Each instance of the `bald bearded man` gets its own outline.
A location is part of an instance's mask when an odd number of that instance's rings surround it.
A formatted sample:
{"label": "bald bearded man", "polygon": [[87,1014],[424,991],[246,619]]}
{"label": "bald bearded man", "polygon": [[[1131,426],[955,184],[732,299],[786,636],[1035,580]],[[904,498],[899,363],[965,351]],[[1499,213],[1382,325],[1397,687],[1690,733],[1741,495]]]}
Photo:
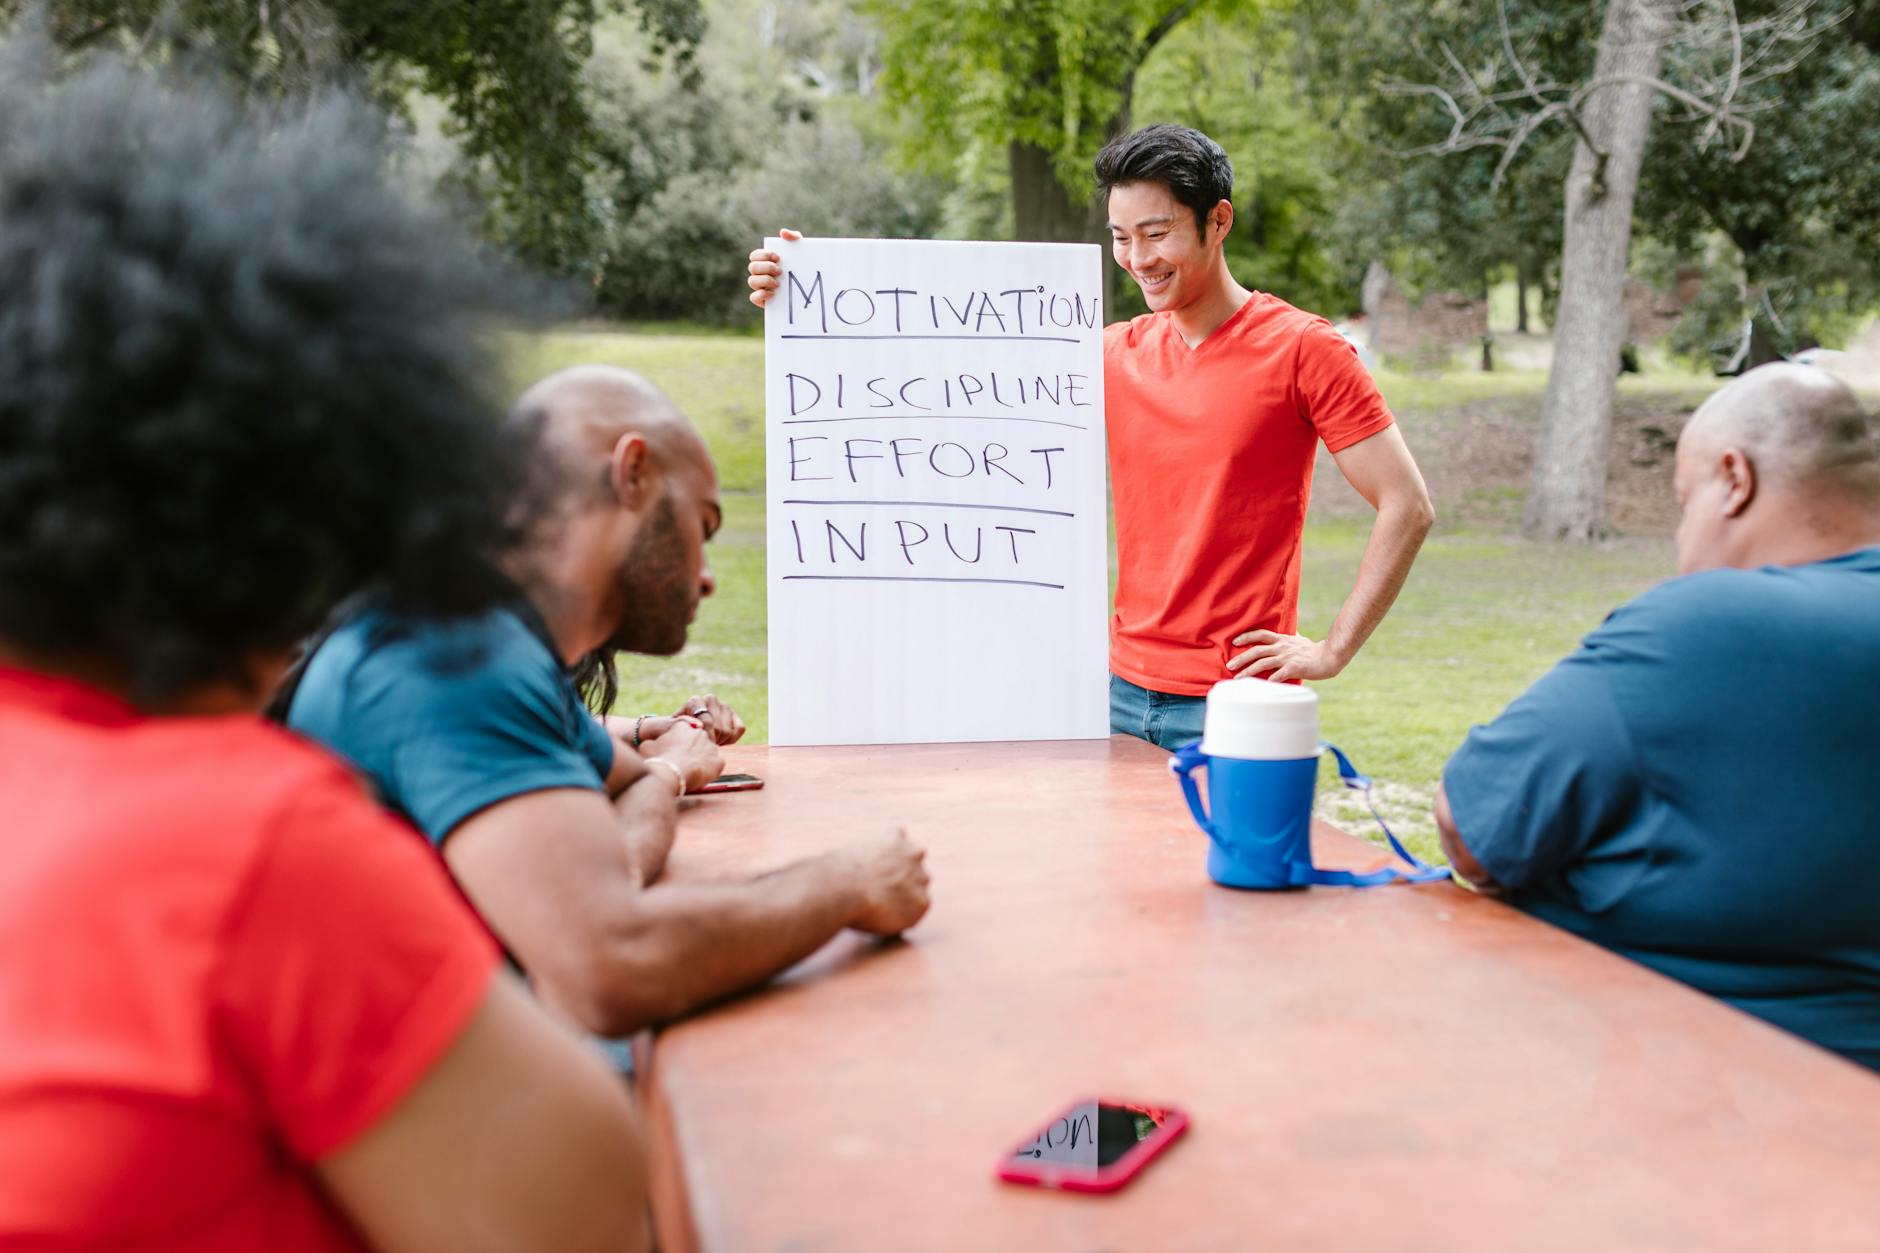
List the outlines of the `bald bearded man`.
{"label": "bald bearded man", "polygon": [[1475,728],[1447,765],[1435,808],[1442,841],[1458,873],[1475,887],[1880,1071],[1880,793],[1871,784],[1880,774],[1880,428],[1846,386],[1814,368],[1779,363],[1755,370],[1717,392],[1687,423],[1676,453],[1679,576],[1623,606],[1490,725]]}
{"label": "bald bearded man", "polygon": [[844,927],[890,936],[915,924],[928,906],[923,854],[901,831],[885,832],[749,882],[657,883],[671,843],[677,795],[718,773],[718,753],[697,726],[674,721],[640,757],[585,710],[568,672],[599,650],[678,653],[700,602],[714,587],[703,547],[722,522],[715,468],[698,433],[660,392],[625,370],[585,365],[551,376],[524,394],[507,421],[523,474],[516,516],[534,519],[521,543],[495,562],[517,587],[512,604],[471,620],[417,621],[391,605],[370,603],[317,646],[290,698],[288,724],[340,752],[373,780],[381,796],[435,842],[467,896],[545,998],[598,1035],[618,1037],[759,982],[811,953]]}

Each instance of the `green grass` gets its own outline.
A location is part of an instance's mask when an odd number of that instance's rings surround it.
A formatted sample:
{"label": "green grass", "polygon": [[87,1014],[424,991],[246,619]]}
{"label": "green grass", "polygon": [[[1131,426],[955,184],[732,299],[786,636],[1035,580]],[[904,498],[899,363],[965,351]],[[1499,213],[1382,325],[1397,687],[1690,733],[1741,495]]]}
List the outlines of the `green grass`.
{"label": "green grass", "polygon": [[[1425,548],[1395,609],[1345,675],[1319,686],[1324,732],[1378,780],[1381,806],[1399,834],[1427,856],[1436,852],[1429,806],[1442,765],[1472,724],[1490,719],[1617,605],[1672,571],[1670,544],[1663,540],[1627,540],[1587,549],[1541,547],[1499,533],[1439,530]],[[622,712],[667,711],[695,692],[715,691],[747,718],[753,743],[767,739],[762,342],[754,337],[575,331],[508,340],[509,361],[519,386],[551,370],[579,362],[606,362],[637,370],[665,389],[698,425],[715,453],[726,494],[726,526],[709,551],[719,591],[703,606],[688,649],[676,659],[628,658],[621,663]],[[1301,616],[1302,630],[1321,634],[1351,586],[1369,524],[1360,519],[1331,519],[1307,526]],[[1538,372],[1431,376],[1383,375],[1379,384],[1399,413],[1448,408],[1487,398],[1532,396],[1537,405],[1546,380]],[[1620,386],[1628,394],[1700,398],[1716,385],[1698,375],[1629,376]],[[1370,822],[1325,769],[1320,810],[1352,831],[1366,831]]]}
{"label": "green grass", "polygon": [[685,333],[635,333],[575,330],[538,336],[506,335],[503,347],[509,370],[519,388],[553,371],[577,364],[612,364],[638,372],[664,390],[699,428],[715,456],[724,492],[762,492],[764,481],[764,447],[763,340],[745,335]]}

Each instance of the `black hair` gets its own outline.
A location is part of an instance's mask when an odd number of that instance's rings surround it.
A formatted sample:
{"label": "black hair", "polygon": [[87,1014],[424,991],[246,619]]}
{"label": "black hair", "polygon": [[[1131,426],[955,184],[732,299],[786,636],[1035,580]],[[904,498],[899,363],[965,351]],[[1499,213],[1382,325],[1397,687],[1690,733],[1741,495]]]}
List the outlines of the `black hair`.
{"label": "black hair", "polygon": [[1232,200],[1233,168],[1225,151],[1205,134],[1188,127],[1165,123],[1151,125],[1110,141],[1095,159],[1094,171],[1099,197],[1105,197],[1118,184],[1145,182],[1164,185],[1176,200],[1194,213],[1198,231],[1205,236],[1208,214],[1222,200]]}
{"label": "black hair", "polygon": [[618,700],[619,686],[617,666],[620,649],[604,646],[581,658],[572,669],[569,676],[587,709],[598,715],[610,714]]}
{"label": "black hair", "polygon": [[489,503],[503,494],[496,385],[482,341],[483,317],[507,301],[506,289],[443,219],[409,205],[386,186],[376,115],[337,94],[297,103],[288,116],[261,127],[203,79],[155,78],[104,63],[57,82],[0,74],[0,639],[39,657],[100,662],[121,673],[133,702],[155,706],[215,680],[245,681],[255,655],[292,648],[344,596],[373,584],[393,589],[403,603],[440,613],[472,612],[504,595],[484,558],[509,542],[505,520]]}

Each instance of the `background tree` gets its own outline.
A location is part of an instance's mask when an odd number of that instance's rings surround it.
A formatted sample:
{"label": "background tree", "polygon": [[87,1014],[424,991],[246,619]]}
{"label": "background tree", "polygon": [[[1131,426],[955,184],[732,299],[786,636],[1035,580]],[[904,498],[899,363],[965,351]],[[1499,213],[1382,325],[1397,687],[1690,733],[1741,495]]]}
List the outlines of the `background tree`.
{"label": "background tree", "polygon": [[596,301],[601,311],[615,316],[745,322],[751,315],[744,284],[745,257],[756,241],[786,224],[814,234],[884,237],[931,236],[940,229],[944,187],[930,176],[897,168],[892,152],[904,138],[887,119],[878,90],[881,67],[878,29],[849,6],[835,2],[779,4],[767,0],[711,0],[707,32],[690,57],[682,61],[624,19],[605,20],[596,30],[596,51],[586,71],[598,142],[592,187],[606,221],[596,267]]}
{"label": "background tree", "polygon": [[1494,5],[1432,14],[1439,28],[1424,37],[1440,51],[1448,72],[1433,81],[1389,81],[1384,92],[1423,100],[1437,134],[1405,155],[1449,155],[1498,149],[1494,186],[1520,157],[1529,140],[1553,123],[1571,129],[1575,149],[1565,183],[1560,295],[1554,346],[1524,524],[1529,535],[1565,539],[1594,539],[1608,532],[1605,500],[1606,458],[1616,374],[1627,325],[1622,300],[1640,172],[1655,109],[1672,104],[1697,123],[1695,141],[1702,150],[1718,145],[1740,161],[1756,131],[1745,89],[1778,79],[1806,57],[1823,27],[1809,15],[1813,0],[1782,0],[1742,14],[1731,0],[1609,0],[1599,5],[1600,31],[1590,71],[1560,70],[1538,59],[1545,44],[1535,25],[1559,17],[1562,7],[1494,1]]}
{"label": "background tree", "polygon": [[1640,223],[1682,258],[1709,256],[1704,292],[1678,336],[1678,347],[1721,361],[1739,349],[1752,316],[1757,322],[1756,346],[1766,353],[1786,353],[1843,336],[1880,302],[1880,162],[1859,150],[1858,136],[1880,136],[1880,1],[1822,6],[1820,47],[1779,79],[1750,84],[1743,92],[1743,108],[1757,126],[1755,141],[1738,161],[1717,148],[1700,149],[1675,127],[1660,128],[1648,152],[1638,206]]}
{"label": "background tree", "polygon": [[[460,181],[476,192],[488,232],[525,262],[554,273],[575,270],[591,252],[597,223],[586,192],[594,139],[579,79],[594,23],[603,11],[624,11],[628,0],[485,0],[475,4],[438,5],[413,0],[65,0],[46,9],[46,25],[55,39],[72,50],[102,48],[153,61],[206,53],[254,95],[274,97],[353,75],[382,102],[397,110],[414,89],[443,100],[464,161]],[[633,0],[641,25],[654,42],[684,55],[702,35],[704,17],[698,0]],[[21,0],[0,0],[0,23],[9,22],[28,6]]]}
{"label": "background tree", "polygon": [[[1463,149],[1435,159],[1408,159],[1432,142],[1432,115],[1423,96],[1387,90],[1387,85],[1437,80],[1452,72],[1449,57],[1490,58],[1496,49],[1481,46],[1477,14],[1449,6],[1437,9],[1368,0],[1307,0],[1289,13],[1297,88],[1316,102],[1336,143],[1337,176],[1330,199],[1337,206],[1339,246],[1347,273],[1360,273],[1371,260],[1381,260],[1410,292],[1451,289],[1475,295],[1510,276],[1517,281],[1517,330],[1530,330],[1529,311],[1538,307],[1551,317],[1563,233],[1559,190],[1572,155],[1572,136],[1564,128],[1533,136],[1521,161],[1496,177],[1500,151],[1490,147]],[[1586,71],[1597,34],[1588,3],[1515,14],[1521,37],[1549,67]]]}
{"label": "background tree", "polygon": [[1253,0],[1030,0],[936,0],[911,6],[878,0],[869,7],[884,29],[885,84],[890,98],[914,117],[920,142],[936,163],[967,149],[969,140],[1003,149],[1008,166],[1015,238],[1045,241],[1083,241],[1097,238],[1101,222],[1089,196],[1091,162],[1101,145],[1130,128],[1136,77],[1148,56],[1182,23],[1199,12],[1253,12]]}
{"label": "background tree", "polygon": [[1591,540],[1607,535],[1606,474],[1615,384],[1628,325],[1622,299],[1631,243],[1633,205],[1651,123],[1656,79],[1675,26],[1656,0],[1608,0],[1590,83],[1566,109],[1578,139],[1565,185],[1565,211],[1558,310],[1554,323],[1554,347],[1524,518],[1524,531],[1536,538]]}

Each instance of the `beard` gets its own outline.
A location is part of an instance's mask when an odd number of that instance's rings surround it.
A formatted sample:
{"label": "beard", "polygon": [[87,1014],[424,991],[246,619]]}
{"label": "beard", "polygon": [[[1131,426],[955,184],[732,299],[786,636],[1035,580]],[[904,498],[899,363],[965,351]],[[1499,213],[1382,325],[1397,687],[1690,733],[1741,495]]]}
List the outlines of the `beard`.
{"label": "beard", "polygon": [[684,647],[698,589],[698,578],[687,570],[685,547],[670,499],[662,496],[642,525],[621,564],[615,580],[615,617],[618,624],[603,646],[606,650],[666,656],[678,653]]}

